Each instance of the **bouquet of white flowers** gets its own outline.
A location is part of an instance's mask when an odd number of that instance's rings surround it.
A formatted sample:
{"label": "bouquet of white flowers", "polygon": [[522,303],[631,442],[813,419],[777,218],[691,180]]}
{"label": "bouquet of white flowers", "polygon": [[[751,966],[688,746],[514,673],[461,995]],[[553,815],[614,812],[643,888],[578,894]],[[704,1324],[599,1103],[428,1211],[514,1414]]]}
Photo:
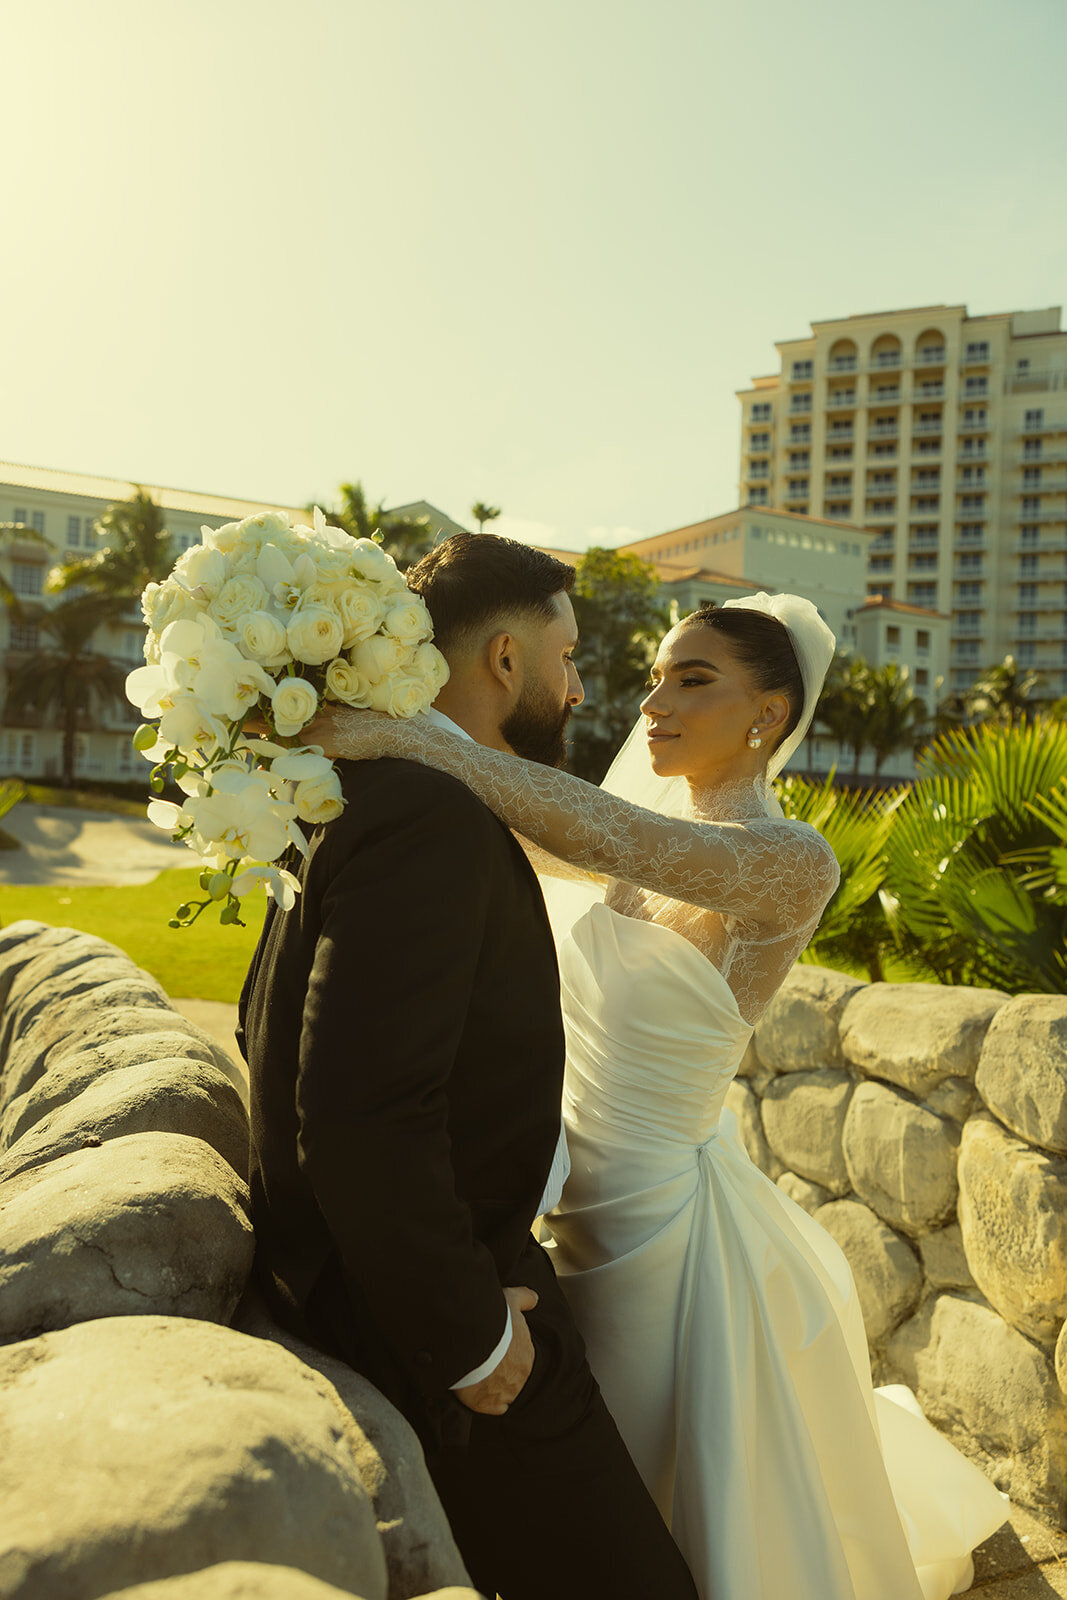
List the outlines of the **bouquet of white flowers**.
{"label": "bouquet of white flowers", "polygon": [[153,765],[149,786],[160,795],[169,772],[187,797],[181,806],[155,798],[148,806],[149,819],[200,854],[205,864],[199,881],[208,898],[179,907],[170,926],[188,926],[213,901],[221,904],[221,922],[240,924],[240,898],[260,883],[285,910],[293,905],[300,883],[279,861],[294,851],[307,855],[307,845],[297,820],[316,825],[337,818],[344,804],[337,772],[318,747],[278,743],[244,731],[249,719],[263,720],[278,739],[295,740],[326,700],[407,718],[428,708],[448,678],[448,666],[433,644],[429,612],[380,545],[329,526],[316,508],[313,528],[292,525],[281,513],[262,513],[216,529],[202,528],[202,543],[184,552],[165,582],[148,584],[141,601],[148,632],[144,652],[147,664],[128,674],[126,695],[146,719],[134,736],[134,745]]}

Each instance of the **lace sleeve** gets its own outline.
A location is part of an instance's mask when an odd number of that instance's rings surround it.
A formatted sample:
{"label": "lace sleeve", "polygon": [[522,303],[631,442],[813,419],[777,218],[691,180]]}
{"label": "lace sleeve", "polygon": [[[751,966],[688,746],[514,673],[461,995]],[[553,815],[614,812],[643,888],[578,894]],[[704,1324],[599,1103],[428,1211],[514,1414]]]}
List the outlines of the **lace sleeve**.
{"label": "lace sleeve", "polygon": [[823,837],[806,824],[762,817],[742,822],[690,822],[643,810],[569,774],[460,738],[419,719],[404,721],[343,710],[334,717],[337,753],[345,759],[362,759],[392,755],[429,764],[458,778],[509,826],[548,852],[573,864],[760,927],[764,933],[792,928],[818,916],[839,880],[836,859]]}

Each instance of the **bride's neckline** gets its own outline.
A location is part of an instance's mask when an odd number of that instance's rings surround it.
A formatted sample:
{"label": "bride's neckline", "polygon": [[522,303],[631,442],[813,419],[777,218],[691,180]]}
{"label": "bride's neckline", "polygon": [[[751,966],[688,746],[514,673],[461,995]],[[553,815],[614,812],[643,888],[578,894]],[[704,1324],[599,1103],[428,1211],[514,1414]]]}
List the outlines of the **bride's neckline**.
{"label": "bride's neckline", "polygon": [[769,790],[764,774],[753,778],[731,780],[701,788],[694,787],[689,790],[689,808],[694,821],[737,821],[769,816],[770,812]]}

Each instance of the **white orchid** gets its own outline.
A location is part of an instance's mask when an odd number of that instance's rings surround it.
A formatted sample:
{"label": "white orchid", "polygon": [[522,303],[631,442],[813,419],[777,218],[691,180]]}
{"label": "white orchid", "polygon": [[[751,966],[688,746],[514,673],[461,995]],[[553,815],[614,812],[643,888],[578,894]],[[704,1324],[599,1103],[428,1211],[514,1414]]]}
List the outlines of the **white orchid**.
{"label": "white orchid", "polygon": [[229,892],[236,897],[242,897],[261,885],[283,910],[291,909],[300,890],[299,880],[289,871],[265,862],[250,862],[234,875]]}

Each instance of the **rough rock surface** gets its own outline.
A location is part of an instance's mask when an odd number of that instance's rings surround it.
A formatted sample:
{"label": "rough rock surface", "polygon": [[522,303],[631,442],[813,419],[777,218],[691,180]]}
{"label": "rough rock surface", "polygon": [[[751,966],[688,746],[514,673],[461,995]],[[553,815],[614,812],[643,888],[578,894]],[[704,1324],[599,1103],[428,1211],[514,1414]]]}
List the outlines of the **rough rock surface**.
{"label": "rough rock surface", "polygon": [[908,1243],[885,1224],[866,1206],[856,1201],[838,1200],[819,1208],[814,1214],[815,1219],[837,1242],[847,1258],[854,1277],[868,1339],[872,1343],[880,1344],[914,1308],[921,1292],[922,1274],[914,1254]]}
{"label": "rough rock surface", "polygon": [[1064,1466],[1067,1461],[1067,1408],[1048,1356],[985,1305],[947,1293],[928,1298],[915,1316],[894,1333],[886,1352],[892,1378],[913,1388],[930,1419],[944,1428],[1012,1499],[1050,1513],[1062,1525],[1067,1513]]}
{"label": "rough rock surface", "polygon": [[975,1282],[995,1309],[1018,1329],[1040,1343],[1053,1344],[1067,1313],[1067,1162],[1034,1150],[1005,1131],[988,1113],[979,1113],[964,1128],[959,1165],[959,1215],[965,1251]]}
{"label": "rough rock surface", "polygon": [[4,1506],[5,1538],[0,1560],[1,1600],[90,1600],[141,1583],[236,1560],[294,1568],[365,1600],[386,1600],[386,1562],[371,1503],[346,1441],[336,1402],[321,1393],[321,1380],[280,1347],[207,1323],[185,1319],[130,1317],[90,1322],[0,1350],[0,1409],[4,1417],[5,1448],[0,1463],[0,1504]]}
{"label": "rough rock surface", "polygon": [[109,1595],[105,1600],[353,1600],[353,1591],[338,1588],[293,1568],[266,1564],[256,1561],[232,1561],[138,1585]]}
{"label": "rough rock surface", "polygon": [[888,1080],[924,1100],[945,1078],[973,1080],[985,1034],[995,1013],[1009,998],[996,990],[931,985],[878,983],[863,987],[848,1001],[840,1024],[844,1058],[867,1076]]}
{"label": "rough rock surface", "polygon": [[958,1125],[879,1082],[860,1083],[851,1099],[843,1131],[843,1154],[852,1186],[859,1198],[894,1228],[916,1237],[942,1225],[955,1212],[957,1192],[957,1154],[960,1134]]}
{"label": "rough rock surface", "polygon": [[927,1281],[930,1286],[940,1288],[974,1288],[974,1280],[967,1263],[960,1226],[954,1222],[920,1239],[919,1248]]}
{"label": "rough rock surface", "polygon": [[792,1172],[786,1171],[777,1178],[777,1185],[793,1201],[809,1214],[813,1215],[822,1206],[832,1201],[834,1197],[829,1190]]}
{"label": "rough rock surface", "polygon": [[[168,1058],[148,1051],[137,1064],[91,1077],[77,1052],[64,1058],[64,1071],[53,1067],[39,1083],[49,1086],[52,1108],[30,1123],[28,1101],[43,1100],[45,1096],[22,1096],[23,1114],[19,1121],[23,1129],[0,1157],[0,1185],[13,1176],[83,1148],[90,1142],[104,1142],[133,1134],[151,1132],[180,1134],[205,1141],[244,1179],[247,1175],[249,1146],[247,1115],[232,1082],[217,1067],[184,1057]],[[49,1081],[59,1078],[70,1093],[60,1099],[60,1086]],[[150,1035],[159,1045],[166,1036]]]}
{"label": "rough rock surface", "polygon": [[763,1124],[771,1149],[785,1167],[839,1195],[846,1194],[851,1187],[842,1149],[842,1133],[853,1083],[845,1072],[827,1070],[796,1072],[777,1078],[769,1085],[762,1102]]}
{"label": "rough rock surface", "polygon": [[752,1161],[768,1176],[775,1179],[783,1170],[783,1165],[774,1155],[766,1139],[760,1112],[760,1101],[753,1089],[745,1082],[735,1080],[728,1088],[724,1106],[736,1116],[742,1141]]}
{"label": "rough rock surface", "polygon": [[1055,1369],[1058,1382],[1063,1393],[1067,1396],[1067,1322],[1065,1322],[1058,1337],[1055,1352]]}
{"label": "rough rock surface", "polygon": [[319,1389],[330,1396],[338,1408],[350,1450],[372,1502],[384,1546],[389,1578],[389,1600],[405,1600],[441,1586],[466,1583],[470,1580],[425,1464],[421,1445],[407,1421],[370,1382],[341,1362],[292,1337],[273,1321],[256,1292],[248,1293],[239,1308],[234,1324],[242,1331],[278,1344],[300,1359],[319,1380]]}
{"label": "rough rock surface", "polygon": [[85,1148],[11,1178],[0,1187],[0,1341],[18,1340],[95,1318],[150,1313],[229,1320],[250,1272],[253,1244],[246,1187],[222,1158],[203,1141],[174,1134],[140,1133]]}
{"label": "rough rock surface", "polygon": [[791,971],[757,1026],[755,1040],[760,1062],[779,1072],[840,1068],[844,1065],[839,1034],[839,1023],[847,1003],[864,984],[835,970],[799,963]]}
{"label": "rough rock surface", "polygon": [[952,1119],[962,1125],[979,1105],[980,1097],[974,1083],[964,1078],[947,1078],[926,1095],[924,1103],[934,1112]]}
{"label": "rough rock surface", "polygon": [[1056,1154],[1067,1154],[1067,997],[1048,995],[1022,995],[1013,999],[996,1014],[985,1038],[975,1082],[987,1107],[1010,1129],[1028,1141]]}

